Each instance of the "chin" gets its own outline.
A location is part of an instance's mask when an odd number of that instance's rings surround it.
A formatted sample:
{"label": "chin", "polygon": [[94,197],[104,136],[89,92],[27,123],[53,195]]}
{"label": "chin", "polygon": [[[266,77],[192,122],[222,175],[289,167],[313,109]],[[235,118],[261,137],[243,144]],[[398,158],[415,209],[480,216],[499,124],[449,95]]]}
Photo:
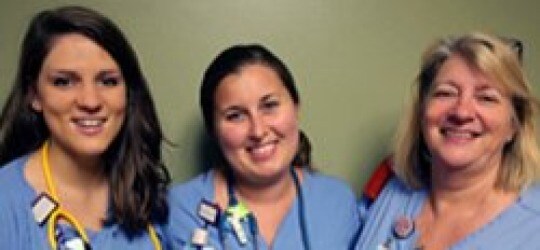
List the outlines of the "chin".
{"label": "chin", "polygon": [[77,147],[75,147],[75,149],[78,153],[78,154],[86,156],[100,156],[106,152],[109,147],[111,143],[99,142],[101,143],[83,142],[81,146]]}
{"label": "chin", "polygon": [[101,156],[105,153],[106,149],[107,148],[83,148],[85,149],[80,149],[79,152],[80,155],[91,157]]}
{"label": "chin", "polygon": [[448,169],[456,169],[454,170],[465,168],[468,166],[473,164],[474,160],[468,157],[458,157],[454,158],[444,158],[437,161],[441,165]]}

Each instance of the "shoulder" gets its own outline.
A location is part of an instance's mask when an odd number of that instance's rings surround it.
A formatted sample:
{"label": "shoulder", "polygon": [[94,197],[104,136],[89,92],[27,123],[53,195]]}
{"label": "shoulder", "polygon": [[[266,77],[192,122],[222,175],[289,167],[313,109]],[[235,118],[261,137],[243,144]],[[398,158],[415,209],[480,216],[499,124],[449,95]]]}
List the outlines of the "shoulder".
{"label": "shoulder", "polygon": [[28,156],[24,156],[13,160],[4,165],[0,167],[0,185],[5,185],[6,183],[13,182],[15,178],[21,174],[24,167],[28,159]]}
{"label": "shoulder", "polygon": [[0,190],[2,190],[2,195],[0,195],[0,205],[7,203],[6,199],[21,199],[21,192],[27,188],[24,178],[24,167],[26,163],[28,158],[27,156],[23,156],[12,161],[0,167]]}
{"label": "shoulder", "polygon": [[212,171],[208,171],[197,176],[191,179],[186,182],[178,184],[172,187],[169,192],[169,199],[171,203],[179,203],[184,204],[188,202],[200,202],[198,201],[209,194],[213,189],[213,175]]}
{"label": "shoulder", "polygon": [[524,208],[533,213],[540,215],[540,183],[535,183],[523,191],[518,201],[518,203],[522,205]]}
{"label": "shoulder", "polygon": [[203,199],[212,200],[213,198],[214,187],[213,180],[213,171],[209,171],[199,175],[184,183],[173,186],[169,192],[169,204],[172,215],[179,213],[183,214],[187,213],[192,215],[196,213],[198,206]]}
{"label": "shoulder", "polygon": [[314,212],[318,214],[333,215],[329,217],[335,217],[337,212],[341,215],[356,216],[356,196],[348,184],[344,181],[336,177],[325,175],[315,172],[307,172],[304,176],[304,183],[302,183],[301,188],[308,207]]}
{"label": "shoulder", "polygon": [[305,171],[305,178],[306,182],[304,186],[308,189],[308,191],[316,192],[319,194],[328,194],[328,196],[342,195],[351,196],[351,194],[354,198],[354,193],[351,187],[343,180],[337,177],[323,174],[317,172]]}
{"label": "shoulder", "polygon": [[414,189],[410,187],[401,180],[395,176],[390,178],[384,187],[379,195],[372,203],[369,210],[389,210],[398,209],[404,205],[410,203],[411,199],[416,201],[423,196],[421,195],[427,191],[423,189]]}
{"label": "shoulder", "polygon": [[356,197],[350,186],[344,181],[336,177],[321,174],[317,172],[310,172],[306,171],[302,185],[302,192],[305,196],[306,217],[311,227],[310,233],[316,237],[311,237],[312,245],[317,246],[322,249],[346,249],[351,242],[356,238],[356,234],[360,226],[360,220],[356,204]]}
{"label": "shoulder", "polygon": [[197,216],[198,207],[202,199],[212,200],[210,196],[213,196],[213,175],[211,170],[207,172],[199,175],[184,183],[178,184],[171,188],[169,192],[169,212],[170,212],[168,221],[164,227],[164,232],[173,248],[179,248],[187,242],[189,242],[193,229],[198,228],[203,226],[203,221]]}
{"label": "shoulder", "polygon": [[0,245],[12,249],[21,249],[32,248],[31,245],[40,244],[39,229],[31,213],[31,203],[34,198],[32,191],[24,179],[24,167],[27,161],[27,157],[23,156],[12,161],[4,165],[0,168],[0,189],[2,193],[0,196],[0,223],[3,225],[0,228]]}
{"label": "shoulder", "polygon": [[365,225],[373,224],[378,228],[382,222],[389,223],[396,216],[400,214],[405,213],[410,215],[418,213],[426,197],[428,191],[425,189],[414,189],[408,186],[398,178],[394,176],[388,181],[381,192],[368,206],[365,200],[360,200],[359,207],[361,217]]}

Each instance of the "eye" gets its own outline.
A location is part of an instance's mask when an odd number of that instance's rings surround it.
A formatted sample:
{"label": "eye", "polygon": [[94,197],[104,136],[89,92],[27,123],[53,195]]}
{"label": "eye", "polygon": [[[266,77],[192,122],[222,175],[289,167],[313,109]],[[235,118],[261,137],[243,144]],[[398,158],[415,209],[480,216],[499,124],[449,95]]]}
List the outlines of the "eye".
{"label": "eye", "polygon": [[480,101],[488,103],[498,103],[500,100],[498,96],[493,94],[481,94],[477,96],[477,97]]}
{"label": "eye", "polygon": [[450,97],[455,96],[457,93],[455,91],[447,89],[438,89],[434,91],[433,92],[431,96],[434,97],[441,97],[439,98]]}
{"label": "eye", "polygon": [[275,109],[280,105],[279,101],[275,100],[266,100],[268,101],[264,101],[261,106],[262,106],[262,109],[266,111],[271,111]]}
{"label": "eye", "polygon": [[233,110],[235,111],[230,111],[226,112],[224,116],[226,121],[234,122],[238,122],[243,120],[245,117],[245,113],[237,110]]}
{"label": "eye", "polygon": [[105,85],[106,86],[116,86],[120,84],[121,80],[117,77],[105,77],[101,80],[101,84]]}
{"label": "eye", "polygon": [[434,98],[442,98],[453,97],[458,95],[458,90],[453,87],[449,86],[446,84],[442,84],[438,86],[435,86],[431,92],[431,94],[430,96]]}
{"label": "eye", "polygon": [[57,77],[52,80],[52,84],[55,86],[61,87],[68,86],[71,82],[69,78],[67,77]]}

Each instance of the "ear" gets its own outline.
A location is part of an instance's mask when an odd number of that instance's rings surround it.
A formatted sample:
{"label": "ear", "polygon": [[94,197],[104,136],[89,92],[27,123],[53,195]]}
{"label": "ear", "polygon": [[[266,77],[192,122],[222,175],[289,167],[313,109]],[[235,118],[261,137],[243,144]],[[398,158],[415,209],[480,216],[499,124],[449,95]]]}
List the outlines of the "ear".
{"label": "ear", "polygon": [[32,109],[37,112],[41,112],[42,110],[42,105],[41,100],[35,88],[31,88],[28,94],[28,96]]}
{"label": "ear", "polygon": [[516,135],[520,127],[519,121],[517,119],[516,115],[513,115],[512,119],[511,117],[511,130],[510,135],[508,135],[506,139],[506,143],[508,143],[512,141]]}

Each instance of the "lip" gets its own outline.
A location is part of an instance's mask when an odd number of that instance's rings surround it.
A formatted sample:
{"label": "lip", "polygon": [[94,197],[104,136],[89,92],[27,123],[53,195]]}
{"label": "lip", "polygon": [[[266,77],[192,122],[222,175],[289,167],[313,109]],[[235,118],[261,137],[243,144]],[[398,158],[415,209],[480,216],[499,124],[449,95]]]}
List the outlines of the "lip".
{"label": "lip", "polygon": [[104,129],[105,125],[107,121],[107,118],[103,117],[77,117],[71,119],[71,123],[78,132],[86,136],[94,136],[100,134]]}
{"label": "lip", "polygon": [[451,142],[467,142],[475,139],[482,135],[481,134],[481,133],[475,130],[469,129],[461,129],[450,127],[444,127],[440,129],[440,133],[442,134],[445,139]]}
{"label": "lip", "polygon": [[270,142],[253,145],[247,147],[247,151],[254,162],[262,162],[270,160],[274,155],[277,148],[277,140],[273,141],[270,141]]}

